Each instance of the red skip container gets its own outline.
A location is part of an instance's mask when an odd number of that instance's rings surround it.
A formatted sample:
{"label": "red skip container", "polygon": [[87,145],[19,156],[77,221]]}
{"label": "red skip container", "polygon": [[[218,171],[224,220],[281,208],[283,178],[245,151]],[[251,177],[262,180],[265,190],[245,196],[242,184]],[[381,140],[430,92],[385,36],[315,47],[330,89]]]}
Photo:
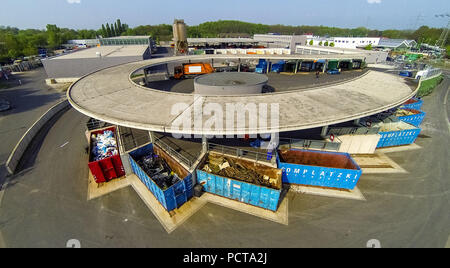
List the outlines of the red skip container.
{"label": "red skip container", "polygon": [[89,139],[90,139],[89,152],[89,162],[88,166],[97,184],[102,183],[111,181],[111,180],[125,176],[125,171],[119,154],[110,157],[102,160],[97,161],[93,161],[93,156],[92,151],[93,143],[91,139],[93,134],[102,134],[106,131],[112,131],[117,142],[116,130],[115,126],[107,128],[90,132]]}

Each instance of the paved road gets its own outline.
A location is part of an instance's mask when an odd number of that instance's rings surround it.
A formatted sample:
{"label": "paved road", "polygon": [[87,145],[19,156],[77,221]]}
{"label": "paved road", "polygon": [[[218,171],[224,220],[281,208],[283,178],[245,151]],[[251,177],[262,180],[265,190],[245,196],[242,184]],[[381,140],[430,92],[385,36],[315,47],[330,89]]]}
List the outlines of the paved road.
{"label": "paved road", "polygon": [[[319,79],[317,79],[314,72],[306,73],[299,73],[295,75],[279,74],[273,73],[265,74],[269,77],[268,86],[272,87],[273,92],[279,92],[295,90],[306,90],[317,87],[347,81],[355,78],[361,75],[367,71],[353,70],[355,71],[346,71],[338,75],[320,74]],[[176,80],[173,79],[169,80],[160,80],[151,82],[147,85],[151,88],[169,92],[173,92],[189,94],[194,93],[194,79],[190,79]]]}
{"label": "paved road", "polygon": [[359,185],[368,202],[344,200],[304,195],[289,195],[289,226],[283,226],[215,205],[209,204],[169,236],[130,187],[91,202],[86,201],[87,158],[84,152],[85,139],[83,134],[86,118],[72,109],[63,115],[49,132],[38,154],[33,168],[13,178],[12,183],[6,190],[0,209],[0,235],[7,247],[64,247],[68,239],[79,239],[83,247],[364,247],[369,239],[379,239],[384,247],[445,247],[450,233],[449,205],[450,187],[448,158],[450,135],[445,113],[449,111],[443,104],[445,95],[450,85],[450,79],[446,80],[433,95],[425,98],[424,109],[428,114],[422,135],[417,142],[425,149],[388,155],[412,174],[382,176],[364,175]]}
{"label": "paved road", "polygon": [[[17,86],[6,89],[0,89],[0,99],[5,99],[10,102],[12,109],[5,112],[0,112],[0,176],[0,189],[5,179],[6,171],[4,168],[4,164],[17,143],[30,126],[47,110],[61,98],[62,94],[45,85],[46,74],[43,67],[32,71],[19,74],[14,76]],[[19,78],[23,83],[19,87]]]}

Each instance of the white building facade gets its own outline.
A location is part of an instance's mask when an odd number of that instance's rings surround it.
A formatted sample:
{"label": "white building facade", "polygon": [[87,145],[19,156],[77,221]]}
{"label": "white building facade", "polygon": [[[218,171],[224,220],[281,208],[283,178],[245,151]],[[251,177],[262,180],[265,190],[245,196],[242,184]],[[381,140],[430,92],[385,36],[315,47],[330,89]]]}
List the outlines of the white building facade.
{"label": "white building facade", "polygon": [[318,37],[308,37],[307,43],[309,46],[312,40],[315,47],[320,45],[325,46],[327,41],[329,46],[333,43],[335,47],[340,48],[357,49],[355,48],[365,47],[369,45],[378,46],[379,42],[380,42],[381,38],[373,37],[328,37],[330,38]]}

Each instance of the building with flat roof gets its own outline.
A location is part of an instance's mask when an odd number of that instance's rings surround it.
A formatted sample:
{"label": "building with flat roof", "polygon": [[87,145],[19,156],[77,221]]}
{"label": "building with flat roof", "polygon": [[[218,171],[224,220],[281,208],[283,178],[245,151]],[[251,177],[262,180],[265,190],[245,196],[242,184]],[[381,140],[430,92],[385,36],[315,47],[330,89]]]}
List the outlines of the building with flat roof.
{"label": "building with flat roof", "polygon": [[333,43],[335,48],[341,48],[354,49],[369,46],[367,45],[377,46],[381,39],[377,37],[326,37],[310,36],[307,41],[308,46],[312,40],[314,46],[319,46],[321,42],[323,46],[327,42],[329,44]]}
{"label": "building with flat roof", "polygon": [[252,45],[256,45],[259,43],[258,42],[251,38],[187,38],[189,46],[192,47],[207,47],[212,46],[227,47],[233,45],[239,46]]}
{"label": "building with flat roof", "polygon": [[50,79],[60,79],[65,78],[74,79],[79,78],[93,72],[103,69],[122,64],[145,60],[151,58],[151,53],[149,45],[126,45],[122,46],[102,46],[80,50],[72,53],[42,60],[46,73]]}
{"label": "building with flat roof", "polygon": [[394,50],[411,50],[409,49],[414,48],[417,46],[417,42],[415,40],[395,39],[381,39],[377,47],[389,49]]}
{"label": "building with flat roof", "polygon": [[296,46],[301,45],[306,45],[308,37],[307,35],[287,35],[267,34],[255,34],[253,38],[253,39],[261,45],[262,45],[268,48],[284,48],[291,49],[292,52],[295,51]]}
{"label": "building with flat roof", "polygon": [[356,54],[365,56],[365,62],[369,64],[373,64],[386,62],[389,53],[384,51],[374,50],[355,49],[345,48],[318,46],[297,46],[295,52],[296,54],[307,55],[347,55]]}

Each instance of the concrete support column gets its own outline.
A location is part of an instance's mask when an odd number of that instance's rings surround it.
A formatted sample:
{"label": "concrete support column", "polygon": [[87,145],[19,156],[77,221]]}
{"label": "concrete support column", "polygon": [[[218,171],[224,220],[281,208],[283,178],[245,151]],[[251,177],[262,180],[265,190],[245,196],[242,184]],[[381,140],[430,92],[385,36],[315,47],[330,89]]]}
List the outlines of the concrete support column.
{"label": "concrete support column", "polygon": [[323,137],[327,136],[328,131],[329,127],[330,126],[326,126],[322,128],[321,136]]}
{"label": "concrete support column", "polygon": [[144,77],[145,85],[148,85],[148,79],[147,75],[148,75],[147,69],[144,69]]}
{"label": "concrete support column", "polygon": [[269,60],[267,60],[267,73],[271,72],[270,71],[270,65],[271,65]]}
{"label": "concrete support column", "polygon": [[204,134],[202,137],[202,153],[205,153],[206,154],[208,150],[208,140],[206,136]]}
{"label": "concrete support column", "polygon": [[170,77],[170,74],[168,64],[166,64],[166,69],[167,77]]}
{"label": "concrete support column", "polygon": [[238,68],[238,72],[241,72],[241,60],[239,57],[238,61],[239,59]]}
{"label": "concrete support column", "polygon": [[296,61],[296,63],[294,73],[297,74],[298,72],[299,65],[299,61]]}
{"label": "concrete support column", "polygon": [[155,139],[154,134],[152,131],[149,131],[149,135],[150,141],[153,145],[155,143]]}
{"label": "concrete support column", "polygon": [[355,121],[354,119],[354,124],[357,125],[361,124],[360,123],[360,120],[362,119],[356,119]]}
{"label": "concrete support column", "polygon": [[326,60],[323,67],[323,73],[325,73],[328,66],[328,60]]}

